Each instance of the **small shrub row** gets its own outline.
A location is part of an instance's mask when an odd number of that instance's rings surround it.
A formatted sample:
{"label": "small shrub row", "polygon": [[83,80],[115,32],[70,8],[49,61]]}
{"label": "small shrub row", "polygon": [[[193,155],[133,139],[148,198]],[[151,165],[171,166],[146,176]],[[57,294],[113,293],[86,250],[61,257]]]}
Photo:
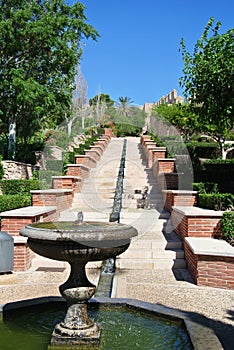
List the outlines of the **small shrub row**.
{"label": "small shrub row", "polygon": [[0,212],[11,210],[31,205],[31,195],[28,195],[17,194],[13,195],[1,195],[0,198]]}
{"label": "small shrub row", "polygon": [[134,136],[140,136],[141,132],[142,132],[142,128],[138,127],[137,126],[125,123],[115,123],[115,132],[117,137]]}
{"label": "small shrub row", "polygon": [[218,184],[217,183],[209,182],[200,182],[198,183],[193,183],[193,190],[198,192],[198,196],[200,194],[213,193],[217,193],[219,192],[218,188]]}
{"label": "small shrub row", "polygon": [[232,211],[228,211],[224,213],[221,220],[221,226],[223,239],[233,246],[234,246],[234,212]]}
{"label": "small shrub row", "polygon": [[0,181],[0,185],[2,192],[2,194],[9,195],[13,195],[17,194],[24,195],[30,195],[30,190],[34,190],[39,189],[39,181],[37,180],[2,180]]}
{"label": "small shrub row", "polygon": [[202,208],[205,208],[215,210],[228,210],[233,208],[234,206],[234,195],[233,195],[229,193],[202,193],[198,194],[198,206]]}
{"label": "small shrub row", "polygon": [[202,158],[215,159],[220,156],[220,151],[219,146],[217,143],[205,142],[198,142],[194,141],[190,143],[186,143],[186,146],[192,160],[195,163],[199,162],[199,158]]}

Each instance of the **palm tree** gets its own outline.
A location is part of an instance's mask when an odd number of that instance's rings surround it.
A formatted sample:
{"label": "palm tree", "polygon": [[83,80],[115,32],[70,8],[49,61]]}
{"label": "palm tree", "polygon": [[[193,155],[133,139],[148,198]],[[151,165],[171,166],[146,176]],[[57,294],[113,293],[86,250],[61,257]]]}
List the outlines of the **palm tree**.
{"label": "palm tree", "polygon": [[130,115],[129,114],[129,110],[130,104],[134,102],[135,101],[132,101],[130,97],[124,96],[126,97],[120,96],[117,103],[118,104],[118,108],[121,115],[126,116]]}

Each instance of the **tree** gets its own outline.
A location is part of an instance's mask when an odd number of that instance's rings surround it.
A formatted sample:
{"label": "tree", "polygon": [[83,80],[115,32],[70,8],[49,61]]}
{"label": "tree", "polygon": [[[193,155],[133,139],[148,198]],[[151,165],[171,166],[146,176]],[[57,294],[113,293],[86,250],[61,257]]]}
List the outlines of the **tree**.
{"label": "tree", "polygon": [[120,114],[126,116],[128,116],[130,111],[130,104],[133,103],[133,102],[130,97],[124,96],[126,97],[120,96],[117,103],[119,111]]}
{"label": "tree", "polygon": [[177,129],[178,129],[183,137],[184,141],[189,141],[191,136],[196,132],[200,131],[200,125],[198,122],[198,116],[193,112],[188,104],[176,104],[170,105],[163,103],[162,104],[153,106],[152,111],[154,115],[158,115],[166,120]]}
{"label": "tree", "polygon": [[85,6],[77,1],[73,6],[68,6],[64,0],[6,0],[0,2],[0,113],[2,132],[8,135],[8,127],[13,124],[17,126],[17,135],[27,144],[35,132],[47,127],[55,127],[65,118],[65,114],[69,115],[73,91],[75,68],[82,54],[81,41],[88,38],[97,39],[98,34],[94,28],[86,23]]}
{"label": "tree", "polygon": [[93,109],[93,111],[96,115],[97,122],[99,123],[101,122],[103,117],[104,117],[105,111],[106,109],[111,107],[114,105],[114,101],[112,100],[108,94],[98,93],[98,94],[89,100],[89,104]]}
{"label": "tree", "polygon": [[219,33],[221,25],[220,21],[214,24],[214,18],[210,18],[201,37],[197,42],[195,46],[193,56],[186,49],[184,38],[181,41],[181,49],[184,66],[183,70],[184,76],[180,78],[180,84],[184,89],[184,94],[189,100],[191,109],[198,115],[200,124],[204,132],[209,135],[219,143],[222,153],[224,149],[225,139],[229,134],[230,130],[234,127],[234,82],[233,78],[234,70],[234,57],[233,53],[234,47],[234,29],[229,30],[223,34]]}
{"label": "tree", "polygon": [[84,131],[84,120],[85,116],[84,109],[87,102],[87,83],[81,71],[80,64],[78,64],[77,67],[76,71],[75,84],[75,89],[73,93],[72,102],[72,114],[69,119],[68,117],[67,120],[68,132],[68,136],[71,136],[72,126],[73,123],[80,115],[82,123],[82,128]]}

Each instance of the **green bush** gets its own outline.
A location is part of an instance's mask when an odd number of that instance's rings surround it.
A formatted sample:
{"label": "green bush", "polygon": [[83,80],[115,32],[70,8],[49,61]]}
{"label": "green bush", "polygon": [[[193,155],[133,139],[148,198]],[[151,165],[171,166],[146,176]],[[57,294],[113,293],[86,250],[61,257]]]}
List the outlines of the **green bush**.
{"label": "green bush", "polygon": [[234,212],[232,211],[228,212],[224,212],[224,213],[221,220],[221,226],[223,239],[225,240],[233,246],[234,246]]}
{"label": "green bush", "polygon": [[232,208],[234,205],[234,195],[227,193],[221,194],[223,193],[200,193],[198,196],[198,206],[204,208],[215,210],[226,210]]}
{"label": "green bush", "polygon": [[4,170],[2,162],[2,156],[0,156],[0,180],[3,178],[4,174]]}
{"label": "green bush", "polygon": [[17,194],[13,195],[1,195],[0,198],[0,212],[11,210],[23,207],[30,206],[31,204],[31,195],[28,195]]}
{"label": "green bush", "polygon": [[53,160],[51,159],[47,159],[46,162],[46,170],[52,171],[59,172],[61,173],[63,168],[63,161],[61,160],[56,160],[58,159]]}
{"label": "green bush", "polygon": [[50,170],[40,170],[39,173],[39,187],[41,190],[50,189],[52,186],[52,176],[59,176],[63,175],[63,173],[59,171],[59,172],[54,171]]}
{"label": "green bush", "polygon": [[137,126],[125,123],[115,123],[116,131],[116,135],[117,137],[134,136],[140,136],[140,134],[142,130],[140,127],[135,127]]}
{"label": "green bush", "polygon": [[24,195],[30,195],[30,190],[34,190],[39,189],[39,181],[37,180],[1,180],[0,182],[0,186],[3,194],[8,195],[13,195],[17,194]]}
{"label": "green bush", "polygon": [[198,192],[198,196],[199,194],[214,193],[218,193],[218,185],[217,183],[207,182],[200,182],[198,183],[193,183],[193,190]]}
{"label": "green bush", "polygon": [[217,159],[213,160],[210,160],[204,163],[203,166],[203,172],[202,176],[204,182],[208,181],[217,183],[219,188],[219,191],[223,193],[230,193],[234,194],[234,160],[226,160]]}
{"label": "green bush", "polygon": [[198,142],[194,141],[190,143],[186,143],[186,146],[191,158],[194,163],[196,163],[200,160],[198,159],[201,158],[215,159],[220,156],[220,151],[219,146],[217,143],[203,142]]}

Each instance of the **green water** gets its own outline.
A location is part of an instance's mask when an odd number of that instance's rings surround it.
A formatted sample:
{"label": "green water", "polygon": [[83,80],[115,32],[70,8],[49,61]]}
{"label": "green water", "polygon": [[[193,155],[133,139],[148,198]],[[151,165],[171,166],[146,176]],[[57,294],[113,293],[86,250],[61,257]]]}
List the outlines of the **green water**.
{"label": "green water", "polygon": [[[163,350],[176,349],[180,350],[191,349],[190,341],[183,327],[178,323],[165,320],[121,307],[116,308],[102,307],[98,310],[90,310],[90,316],[102,326],[102,335],[101,339],[100,350],[152,350],[156,349]],[[43,306],[35,310],[31,309],[25,312],[20,311],[8,313],[0,323],[0,349],[9,350],[46,350],[49,343],[51,334],[56,323],[60,322],[64,318],[65,310],[57,306],[47,307]]]}

